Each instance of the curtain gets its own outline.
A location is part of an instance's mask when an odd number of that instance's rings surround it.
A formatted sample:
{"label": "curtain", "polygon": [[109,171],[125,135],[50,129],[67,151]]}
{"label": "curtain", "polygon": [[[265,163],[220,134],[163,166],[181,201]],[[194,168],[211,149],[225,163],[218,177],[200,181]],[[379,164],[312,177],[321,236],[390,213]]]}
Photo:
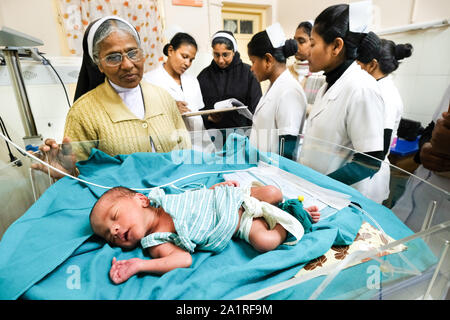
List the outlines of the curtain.
{"label": "curtain", "polygon": [[127,1],[123,0],[57,0],[59,12],[71,55],[82,56],[82,41],[85,30],[90,22],[104,16],[112,15],[116,15],[130,22],[136,29],[139,32],[142,46],[146,58],[145,65],[145,71],[151,70],[159,64],[163,59],[163,42],[162,31],[161,4],[156,0],[131,0]]}

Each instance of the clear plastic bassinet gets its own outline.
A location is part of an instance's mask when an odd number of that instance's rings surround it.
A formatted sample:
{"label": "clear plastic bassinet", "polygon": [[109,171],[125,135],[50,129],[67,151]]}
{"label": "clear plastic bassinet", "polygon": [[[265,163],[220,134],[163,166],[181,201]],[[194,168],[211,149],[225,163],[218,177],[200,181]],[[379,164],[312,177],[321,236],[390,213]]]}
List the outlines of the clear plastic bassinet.
{"label": "clear plastic bassinet", "polygon": [[[371,218],[372,212],[364,212],[369,223],[366,229],[361,229],[354,243],[359,245],[335,248],[305,265],[298,265],[295,276],[271,286],[262,288],[239,299],[448,299],[448,291],[450,283],[450,255],[448,251],[450,240],[450,196],[448,190],[427,181],[428,175],[418,176],[386,162],[382,164],[389,172],[388,194],[381,204],[392,212],[392,218],[413,232],[403,238],[388,238],[376,220]],[[24,214],[55,181],[47,174],[31,169],[31,164],[36,161],[11,146],[17,160],[13,162],[0,162],[0,235],[2,236],[7,228]],[[306,141],[315,154],[316,159],[324,159],[341,167],[352,160],[357,151],[299,134],[295,161],[302,163],[302,150]],[[224,142],[231,133],[249,137],[250,128],[236,128],[227,130],[209,130],[205,132],[191,132],[193,148],[200,151],[204,148],[201,135],[208,134],[213,142],[206,152],[224,153]],[[74,148],[98,146],[98,141],[72,143]],[[271,181],[264,176],[264,170],[259,170],[260,177],[263,182]],[[365,240],[379,236],[377,243]],[[131,141],[116,141],[117,144],[127,144]],[[284,172],[280,171],[280,177],[284,180]],[[450,179],[443,174],[441,179]],[[326,169],[319,173],[328,174]],[[284,153],[283,144],[279,149]],[[208,172],[208,164],[203,169]]]}

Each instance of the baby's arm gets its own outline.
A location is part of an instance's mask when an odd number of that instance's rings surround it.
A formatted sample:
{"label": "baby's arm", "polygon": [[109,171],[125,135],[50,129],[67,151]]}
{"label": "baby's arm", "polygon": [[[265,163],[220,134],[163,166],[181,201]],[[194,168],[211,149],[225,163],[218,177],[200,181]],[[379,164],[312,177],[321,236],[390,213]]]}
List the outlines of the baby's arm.
{"label": "baby's arm", "polygon": [[159,274],[163,274],[176,268],[188,268],[192,263],[192,258],[190,253],[171,243],[165,243],[149,248],[149,252],[153,259],[146,260],[138,258],[134,258],[127,260],[118,261],[113,257],[112,266],[110,270],[110,277],[113,282],[117,284],[121,283],[127,280],[132,276],[140,272],[145,272]]}
{"label": "baby's arm", "polygon": [[239,182],[237,181],[231,180],[229,180],[224,182],[218,183],[210,187],[210,189],[214,189],[214,188],[219,186],[224,185],[235,187],[239,187]]}

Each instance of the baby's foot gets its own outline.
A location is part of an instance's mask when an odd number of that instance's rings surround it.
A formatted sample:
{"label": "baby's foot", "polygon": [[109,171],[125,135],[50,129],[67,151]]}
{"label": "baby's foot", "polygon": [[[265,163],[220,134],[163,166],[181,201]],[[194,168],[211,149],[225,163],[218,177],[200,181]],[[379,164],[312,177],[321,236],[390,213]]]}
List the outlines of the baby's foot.
{"label": "baby's foot", "polygon": [[321,215],[319,211],[317,206],[312,206],[304,209],[310,214],[310,215],[312,219],[313,223],[317,223],[320,219],[320,215]]}

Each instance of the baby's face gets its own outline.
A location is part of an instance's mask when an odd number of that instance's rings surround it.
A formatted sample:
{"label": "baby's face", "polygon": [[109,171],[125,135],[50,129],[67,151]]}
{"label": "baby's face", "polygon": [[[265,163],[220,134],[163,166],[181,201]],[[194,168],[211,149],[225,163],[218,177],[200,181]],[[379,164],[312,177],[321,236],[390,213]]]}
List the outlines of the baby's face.
{"label": "baby's face", "polygon": [[139,243],[140,239],[146,236],[148,223],[148,203],[145,196],[138,194],[131,198],[127,197],[122,197],[115,199],[105,198],[97,202],[92,212],[91,219],[91,225],[94,233],[100,236],[112,244],[124,248],[133,248]]}

